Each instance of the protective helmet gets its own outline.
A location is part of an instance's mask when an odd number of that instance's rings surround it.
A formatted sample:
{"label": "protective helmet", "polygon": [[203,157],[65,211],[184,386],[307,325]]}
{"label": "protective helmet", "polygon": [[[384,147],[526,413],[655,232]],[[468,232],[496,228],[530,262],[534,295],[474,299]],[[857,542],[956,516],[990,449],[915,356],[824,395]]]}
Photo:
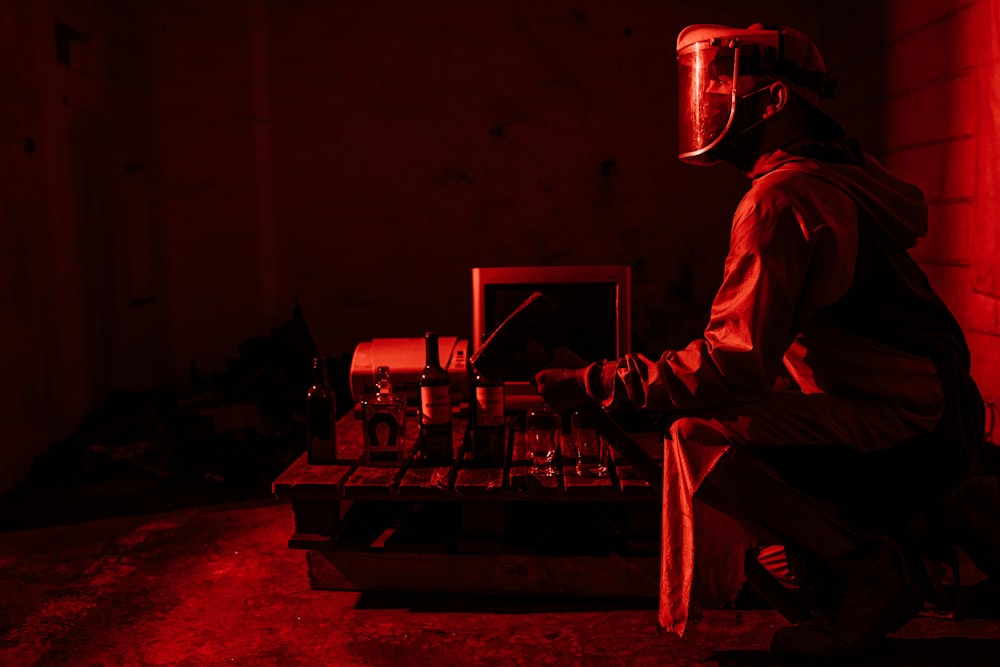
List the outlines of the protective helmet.
{"label": "protective helmet", "polygon": [[681,31],[676,42],[679,72],[679,158],[683,161],[701,165],[713,164],[719,160],[712,152],[730,133],[747,129],[739,126],[737,110],[742,90],[740,84],[749,77],[764,77],[784,81],[792,92],[810,104],[821,122],[826,123],[835,134],[843,134],[842,127],[819,107],[820,100],[833,97],[836,82],[827,76],[825,65],[817,47],[805,34],[788,26],[768,26],[756,23],[744,29],[710,24],[692,25]]}

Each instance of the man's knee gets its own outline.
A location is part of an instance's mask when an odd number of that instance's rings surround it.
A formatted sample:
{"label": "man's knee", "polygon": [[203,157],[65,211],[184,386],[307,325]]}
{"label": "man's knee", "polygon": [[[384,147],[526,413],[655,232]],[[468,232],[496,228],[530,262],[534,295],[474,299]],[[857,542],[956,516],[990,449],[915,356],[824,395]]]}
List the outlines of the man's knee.
{"label": "man's knee", "polygon": [[669,429],[669,438],[679,444],[696,443],[701,445],[716,446],[726,446],[734,443],[732,436],[717,420],[697,417],[684,416],[677,419],[672,423]]}

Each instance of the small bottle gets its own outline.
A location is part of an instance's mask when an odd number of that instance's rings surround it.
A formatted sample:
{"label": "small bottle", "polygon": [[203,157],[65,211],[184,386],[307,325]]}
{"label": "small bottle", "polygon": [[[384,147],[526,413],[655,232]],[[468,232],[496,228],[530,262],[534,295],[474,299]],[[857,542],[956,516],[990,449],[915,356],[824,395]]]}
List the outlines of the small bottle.
{"label": "small bottle", "polygon": [[471,411],[473,455],[473,464],[485,466],[502,466],[504,462],[506,444],[504,383],[498,373],[489,373],[473,368],[472,380],[473,396]]}
{"label": "small bottle", "polygon": [[308,391],[306,399],[307,437],[307,460],[309,464],[318,465],[334,464],[336,459],[336,395],[330,387],[326,357],[316,356],[313,362],[313,384]]}
{"label": "small bottle", "polygon": [[376,371],[376,394],[363,401],[363,435],[365,460],[369,462],[398,462],[403,460],[405,456],[405,398],[403,394],[394,392],[391,381],[391,372],[389,366],[379,366]]}
{"label": "small bottle", "polygon": [[452,406],[450,391],[450,377],[440,364],[438,345],[438,333],[428,331],[425,335],[425,366],[418,379],[420,410],[419,424],[420,456],[422,462],[431,465],[448,465],[454,461]]}

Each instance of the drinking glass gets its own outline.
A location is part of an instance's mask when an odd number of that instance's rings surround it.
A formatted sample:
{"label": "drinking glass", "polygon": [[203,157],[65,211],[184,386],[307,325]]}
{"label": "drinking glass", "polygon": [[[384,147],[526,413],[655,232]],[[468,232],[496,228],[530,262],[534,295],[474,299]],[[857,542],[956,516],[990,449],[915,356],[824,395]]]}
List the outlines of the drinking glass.
{"label": "drinking glass", "polygon": [[592,416],[586,412],[576,411],[570,415],[570,439],[577,453],[576,471],[578,475],[588,477],[603,477],[608,475],[608,449],[607,444],[598,434]]}
{"label": "drinking glass", "polygon": [[531,408],[527,411],[525,419],[525,431],[527,443],[532,456],[532,465],[529,470],[531,474],[542,476],[553,476],[558,474],[558,469],[556,465],[556,456],[562,429],[560,415],[546,407],[541,408]]}

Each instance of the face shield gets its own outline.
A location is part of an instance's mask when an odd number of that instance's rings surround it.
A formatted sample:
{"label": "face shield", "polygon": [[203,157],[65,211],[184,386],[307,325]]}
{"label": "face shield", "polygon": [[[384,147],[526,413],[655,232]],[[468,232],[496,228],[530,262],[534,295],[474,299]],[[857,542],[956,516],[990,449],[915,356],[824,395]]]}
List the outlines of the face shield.
{"label": "face shield", "polygon": [[832,97],[835,80],[828,78],[819,50],[805,34],[786,26],[767,26],[757,23],[743,29],[711,24],[696,24],[683,29],[677,39],[679,98],[679,157],[682,161],[700,165],[716,164],[719,145],[763,122],[758,95],[763,95],[772,81],[780,80],[825,118],[824,135],[836,136],[843,129],[819,107],[819,100]]}
{"label": "face shield", "polygon": [[709,156],[710,151],[720,143],[732,126],[736,115],[739,66],[736,47],[714,45],[709,42],[697,42],[678,54],[679,76],[679,158],[684,161],[700,164],[714,164],[717,160]]}

